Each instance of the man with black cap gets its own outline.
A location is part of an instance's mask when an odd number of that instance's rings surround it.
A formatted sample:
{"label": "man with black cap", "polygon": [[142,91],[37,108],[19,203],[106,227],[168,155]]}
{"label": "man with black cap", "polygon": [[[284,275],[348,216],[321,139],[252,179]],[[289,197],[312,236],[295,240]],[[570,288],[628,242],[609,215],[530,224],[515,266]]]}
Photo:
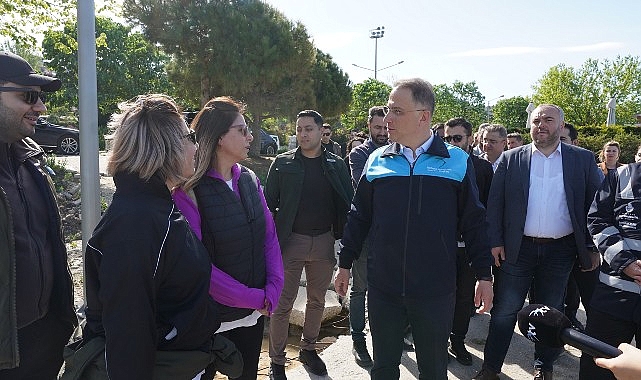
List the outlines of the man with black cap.
{"label": "man with black cap", "polygon": [[42,101],[42,92],[57,91],[61,86],[60,80],[35,73],[31,66],[22,58],[9,52],[0,52],[0,339],[0,378],[23,379],[56,379],[62,363],[62,352],[77,322],[73,309],[73,296],[72,285],[55,195],[43,157],[44,151],[30,138],[35,132],[35,125],[38,117],[47,110]]}

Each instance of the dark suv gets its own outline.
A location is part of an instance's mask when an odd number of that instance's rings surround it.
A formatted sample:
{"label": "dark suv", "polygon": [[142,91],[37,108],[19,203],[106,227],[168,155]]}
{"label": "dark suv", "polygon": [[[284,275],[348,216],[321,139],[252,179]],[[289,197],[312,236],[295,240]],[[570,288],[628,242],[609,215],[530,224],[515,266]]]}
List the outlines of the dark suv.
{"label": "dark suv", "polygon": [[274,155],[278,152],[278,147],[276,141],[268,134],[262,129],[260,131],[261,139],[260,154],[270,155]]}
{"label": "dark suv", "polygon": [[35,130],[35,134],[32,139],[41,146],[46,151],[69,155],[75,155],[79,153],[79,132],[77,129],[69,128],[50,123],[44,117],[39,117],[36,123]]}

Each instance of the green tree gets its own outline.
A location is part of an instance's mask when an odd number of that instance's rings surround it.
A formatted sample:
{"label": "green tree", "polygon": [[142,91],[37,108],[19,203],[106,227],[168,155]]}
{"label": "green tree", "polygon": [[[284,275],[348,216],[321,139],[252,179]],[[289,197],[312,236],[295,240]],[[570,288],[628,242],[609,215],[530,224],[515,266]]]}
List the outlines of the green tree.
{"label": "green tree", "polygon": [[[260,123],[265,117],[285,115],[292,117],[297,110],[314,107],[316,103],[312,78],[310,74],[315,58],[316,51],[304,26],[300,23],[292,23],[280,12],[270,5],[258,0],[124,0],[123,11],[126,17],[140,25],[150,40],[161,45],[167,53],[172,54],[177,63],[172,67],[180,69],[171,76],[185,79],[181,84],[186,92],[197,95],[201,106],[214,95],[230,95],[247,102],[251,126],[255,136],[259,136]],[[258,138],[253,141],[250,154],[257,155],[261,143]]]}
{"label": "green tree", "polygon": [[328,122],[339,119],[340,115],[346,111],[352,99],[352,90],[351,83],[347,74],[333,61],[331,56],[317,49],[316,54],[316,58],[313,65],[311,75],[313,79],[316,102],[316,110],[320,112]]}
{"label": "green tree", "polygon": [[492,107],[493,118],[493,122],[505,126],[510,131],[521,130],[526,127],[527,119],[528,115],[526,109],[529,103],[529,99],[519,96],[500,100]]}
{"label": "green tree", "polygon": [[613,60],[588,59],[581,67],[577,69],[560,64],[549,69],[533,88],[535,92],[533,98],[534,104],[549,103],[557,104],[564,110],[566,119],[570,122],[580,125],[604,125],[607,117],[607,110],[606,105],[611,97],[615,97],[617,101],[616,115],[618,123],[634,123],[634,116],[638,111],[638,106],[641,102],[641,61],[639,57],[627,56],[620,56]]}
{"label": "green tree", "polygon": [[364,131],[367,126],[368,109],[374,106],[383,105],[387,104],[388,97],[392,88],[385,83],[372,78],[369,78],[363,82],[355,85],[353,89],[352,101],[346,114],[344,114],[341,120],[343,125],[344,133],[351,131]]}
{"label": "green tree", "polygon": [[[171,88],[164,68],[168,58],[153,45],[146,41],[141,33],[132,32],[132,28],[112,21],[104,17],[96,17],[96,54],[99,125],[101,129],[101,137],[106,131],[106,124],[111,114],[117,110],[118,103],[140,94],[155,92],[171,93]],[[72,112],[77,108],[78,100],[77,35],[77,24],[69,21],[62,31],[46,31],[43,43],[44,57],[49,61],[49,65],[63,82],[63,88],[51,95],[51,105]]]}
{"label": "green tree", "polygon": [[0,13],[2,20],[0,24],[0,35],[8,38],[18,44],[35,46],[36,42],[35,36],[37,32],[58,26],[71,18],[76,5],[76,1],[58,0],[0,0]]}
{"label": "green tree", "polygon": [[436,107],[432,121],[434,123],[441,122],[445,122],[451,118],[462,117],[469,121],[472,125],[477,126],[485,121],[486,116],[484,104],[485,98],[480,92],[475,82],[464,83],[456,80],[450,87],[446,84],[441,84],[434,86]]}

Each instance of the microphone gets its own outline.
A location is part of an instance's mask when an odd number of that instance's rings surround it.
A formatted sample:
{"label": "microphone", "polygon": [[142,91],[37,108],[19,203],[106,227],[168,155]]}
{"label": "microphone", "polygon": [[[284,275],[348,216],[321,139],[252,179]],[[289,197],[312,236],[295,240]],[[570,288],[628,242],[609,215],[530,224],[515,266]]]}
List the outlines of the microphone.
{"label": "microphone", "polygon": [[540,304],[530,304],[518,312],[517,316],[519,331],[529,340],[540,343],[553,348],[560,348],[567,344],[580,350],[585,353],[594,357],[607,358],[617,357],[623,352],[619,349],[585,334],[572,328],[570,320],[561,312],[553,308]]}

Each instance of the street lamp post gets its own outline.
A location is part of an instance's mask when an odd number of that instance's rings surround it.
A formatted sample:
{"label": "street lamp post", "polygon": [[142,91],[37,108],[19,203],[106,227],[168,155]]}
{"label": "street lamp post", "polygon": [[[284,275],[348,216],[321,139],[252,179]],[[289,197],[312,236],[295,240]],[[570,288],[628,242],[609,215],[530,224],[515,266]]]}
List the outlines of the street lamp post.
{"label": "street lamp post", "polygon": [[374,79],[377,79],[377,45],[378,39],[384,37],[384,26],[380,26],[376,28],[371,30],[370,31],[370,38],[376,39],[375,40],[375,56],[374,75]]}
{"label": "street lamp post", "polygon": [[504,97],[504,95],[500,95],[500,96],[493,98],[487,101],[486,109],[487,119],[488,124],[490,121],[490,112],[491,114],[490,102],[495,100],[500,99]]}

